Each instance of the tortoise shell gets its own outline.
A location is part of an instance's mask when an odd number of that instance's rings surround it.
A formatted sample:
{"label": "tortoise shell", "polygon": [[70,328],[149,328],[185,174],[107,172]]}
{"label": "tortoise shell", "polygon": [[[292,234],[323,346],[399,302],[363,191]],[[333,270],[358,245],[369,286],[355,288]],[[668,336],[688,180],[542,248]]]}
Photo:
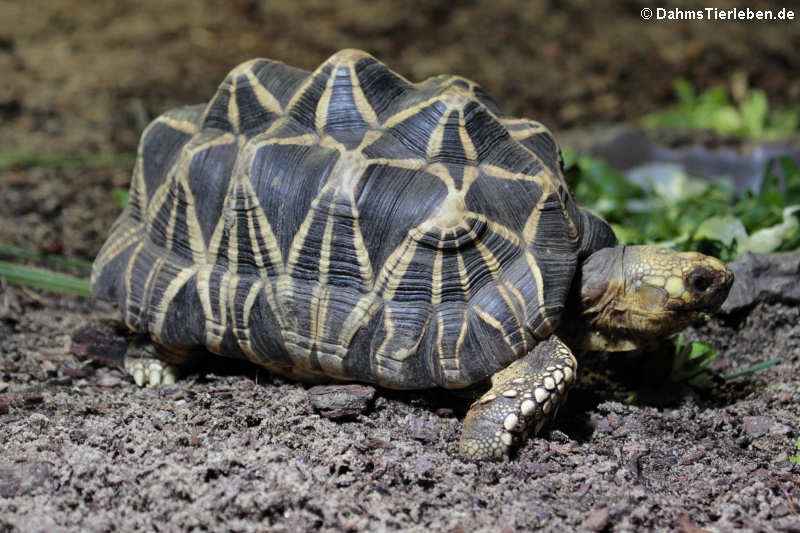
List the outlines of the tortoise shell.
{"label": "tortoise shell", "polygon": [[415,85],[364,52],[344,49],[311,73],[261,58],[241,64],[227,76],[209,104],[172,110],[153,121],[142,135],[128,204],[94,263],[91,283],[95,296],[118,302],[126,325],[171,350],[205,349],[228,356],[246,358],[281,374],[312,380],[331,378],[373,382],[392,388],[462,387],[485,379],[530,351],[558,327],[578,263],[594,249],[616,242],[606,224],[574,204],[561,169],[559,151],[551,133],[538,122],[505,116],[479,85],[458,76],[438,76]]}

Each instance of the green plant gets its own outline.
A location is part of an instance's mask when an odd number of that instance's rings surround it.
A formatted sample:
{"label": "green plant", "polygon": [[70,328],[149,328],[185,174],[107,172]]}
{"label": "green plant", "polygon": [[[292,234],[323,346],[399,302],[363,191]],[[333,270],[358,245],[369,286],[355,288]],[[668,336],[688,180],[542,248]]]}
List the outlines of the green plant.
{"label": "green plant", "polygon": [[730,180],[722,179],[711,181],[691,177],[679,171],[650,174],[643,172],[629,180],[598,159],[565,151],[565,168],[577,201],[609,221],[621,242],[628,244],[658,243],[679,250],[696,250],[716,256],[726,261],[734,259],[738,253],[747,250],[762,252],[800,248],[800,171],[790,158],[773,159],[767,166],[760,190],[756,193],[737,195]]}
{"label": "green plant", "polygon": [[[789,459],[792,463],[800,463],[800,453],[797,454],[799,455],[790,456]],[[800,452],[800,439],[799,437],[796,445],[796,449]]]}
{"label": "green plant", "polygon": [[684,130],[713,130],[724,135],[732,135],[763,139],[783,137],[796,132],[800,124],[800,106],[777,109],[771,109],[765,92],[757,89],[749,90],[738,103],[732,103],[724,86],[712,87],[698,94],[693,86],[685,79],[677,79],[674,85],[678,103],[666,109],[653,112],[644,116],[640,122],[646,128],[662,128]]}

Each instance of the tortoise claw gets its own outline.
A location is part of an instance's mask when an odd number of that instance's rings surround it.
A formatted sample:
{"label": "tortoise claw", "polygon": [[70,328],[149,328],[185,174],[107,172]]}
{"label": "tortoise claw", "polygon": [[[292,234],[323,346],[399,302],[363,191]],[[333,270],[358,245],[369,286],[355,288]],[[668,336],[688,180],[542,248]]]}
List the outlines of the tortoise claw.
{"label": "tortoise claw", "polygon": [[134,381],[139,387],[150,386],[155,386],[161,384],[174,384],[177,379],[177,368],[157,359],[143,358],[126,358],[125,363],[125,369],[133,377]]}

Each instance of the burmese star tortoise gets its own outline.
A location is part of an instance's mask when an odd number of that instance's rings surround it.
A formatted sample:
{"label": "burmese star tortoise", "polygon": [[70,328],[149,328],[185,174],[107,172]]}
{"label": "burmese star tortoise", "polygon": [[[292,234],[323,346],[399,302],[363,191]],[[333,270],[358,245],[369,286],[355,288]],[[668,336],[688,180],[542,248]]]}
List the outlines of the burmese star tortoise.
{"label": "burmese star tortoise", "polygon": [[153,341],[151,358],[133,359],[127,365],[138,384],[175,381],[175,368],[200,350],[252,361],[276,373],[305,381],[356,380],[396,389],[462,388],[491,379],[488,391],[474,403],[466,417],[459,450],[465,457],[505,458],[512,443],[554,416],[576,376],[575,350],[631,350],[683,328],[701,312],[716,311],[728,293],[733,276],[723,263],[704,255],[645,246],[620,246],[606,223],[576,204],[564,180],[558,147],[549,131],[538,122],[506,116],[477,84],[457,76],[437,76],[415,85],[364,52],[344,49],[311,73],[261,58],[235,67],[208,104],[172,110],[155,119],[142,135],[127,205],[94,263],[91,288],[97,297],[118,302],[125,325]]}

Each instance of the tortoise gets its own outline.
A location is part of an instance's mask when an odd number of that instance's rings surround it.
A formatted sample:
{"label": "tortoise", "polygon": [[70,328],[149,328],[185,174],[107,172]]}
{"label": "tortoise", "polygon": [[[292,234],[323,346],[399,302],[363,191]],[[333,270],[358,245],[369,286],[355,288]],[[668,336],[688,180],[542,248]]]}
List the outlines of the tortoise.
{"label": "tortoise", "polygon": [[308,382],[359,380],[394,389],[462,388],[489,381],[488,390],[472,405],[465,418],[459,450],[468,459],[507,458],[511,447],[555,415],[576,375],[579,350],[632,350],[684,328],[702,312],[716,311],[726,297],[734,275],[721,261],[695,252],[681,253],[655,246],[620,246],[607,223],[576,204],[565,181],[560,151],[551,133],[539,122],[506,116],[480,86],[460,76],[436,76],[415,85],[365,52],[343,49],[311,73],[266,59],[254,59],[232,69],[208,104],[172,109],[154,120],[142,134],[127,205],[93,264],[91,284],[96,297],[117,302],[126,326],[152,341],[148,357],[127,359],[126,366],[139,385],[175,382],[177,368],[202,351],[253,361],[275,373]]}

